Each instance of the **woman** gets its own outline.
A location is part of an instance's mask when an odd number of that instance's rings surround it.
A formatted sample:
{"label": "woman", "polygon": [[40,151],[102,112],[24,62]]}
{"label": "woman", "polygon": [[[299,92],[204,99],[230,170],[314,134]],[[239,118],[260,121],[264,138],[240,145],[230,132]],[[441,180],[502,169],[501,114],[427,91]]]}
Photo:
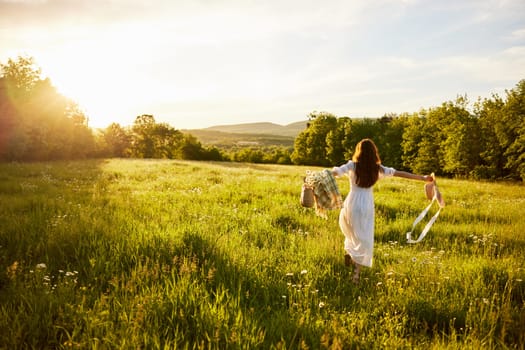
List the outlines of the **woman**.
{"label": "woman", "polygon": [[381,177],[390,176],[395,176],[409,179],[425,181],[433,181],[432,177],[427,175],[416,175],[408,172],[400,171],[382,165],[377,148],[373,141],[369,139],[363,139],[357,145],[352,160],[341,166],[332,168],[333,175],[337,177],[346,175],[350,178],[351,188],[345,200],[339,216],[339,225],[345,237],[344,247],[345,251],[345,263],[348,267],[352,262],[355,267],[353,278],[354,283],[358,283],[361,266],[372,267],[374,236],[374,210],[373,186]]}

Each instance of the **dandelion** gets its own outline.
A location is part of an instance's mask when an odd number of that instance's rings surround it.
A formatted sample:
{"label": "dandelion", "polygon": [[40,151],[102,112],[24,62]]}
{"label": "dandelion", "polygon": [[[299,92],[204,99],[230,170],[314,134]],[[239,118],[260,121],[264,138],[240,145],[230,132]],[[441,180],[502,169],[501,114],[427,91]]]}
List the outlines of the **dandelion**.
{"label": "dandelion", "polygon": [[303,275],[307,274],[307,270],[305,269],[301,271],[301,275]]}
{"label": "dandelion", "polygon": [[42,269],[46,269],[47,267],[45,263],[40,263],[36,265],[36,268],[42,270]]}

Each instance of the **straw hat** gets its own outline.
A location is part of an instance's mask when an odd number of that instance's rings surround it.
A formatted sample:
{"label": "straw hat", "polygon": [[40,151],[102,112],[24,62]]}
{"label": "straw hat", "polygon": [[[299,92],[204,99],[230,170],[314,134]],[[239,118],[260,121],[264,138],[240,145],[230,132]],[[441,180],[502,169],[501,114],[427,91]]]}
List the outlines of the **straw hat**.
{"label": "straw hat", "polygon": [[434,173],[431,174],[433,181],[431,182],[427,182],[424,187],[426,196],[428,200],[432,200],[435,198],[440,206],[440,207],[444,208],[445,204],[444,200],[437,186]]}

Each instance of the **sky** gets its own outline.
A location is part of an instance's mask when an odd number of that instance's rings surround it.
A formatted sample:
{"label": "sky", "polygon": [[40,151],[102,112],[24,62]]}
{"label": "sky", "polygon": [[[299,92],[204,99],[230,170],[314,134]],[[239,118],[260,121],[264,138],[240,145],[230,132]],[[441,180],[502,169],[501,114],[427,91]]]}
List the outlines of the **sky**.
{"label": "sky", "polygon": [[497,94],[502,96],[525,77],[525,0],[316,0],[143,0],[0,0],[0,64],[21,55],[34,57],[37,64],[61,93],[75,100],[86,113],[91,127],[105,127],[114,122],[126,126],[132,124],[137,116],[147,114],[178,129],[193,129],[219,125],[258,122],[271,122],[283,125],[307,119],[311,112],[327,112],[339,116],[376,118],[388,113],[411,113],[438,106],[465,94],[471,102]]}

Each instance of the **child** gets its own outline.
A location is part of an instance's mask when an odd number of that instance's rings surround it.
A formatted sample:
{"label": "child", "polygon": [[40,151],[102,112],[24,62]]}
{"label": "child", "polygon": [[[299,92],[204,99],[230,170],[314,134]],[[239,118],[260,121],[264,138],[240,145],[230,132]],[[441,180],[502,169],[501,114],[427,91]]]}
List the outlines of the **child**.
{"label": "child", "polygon": [[433,178],[427,175],[418,175],[382,166],[377,147],[371,139],[363,139],[357,145],[352,159],[342,166],[332,168],[332,174],[337,177],[346,175],[350,178],[351,189],[345,200],[339,216],[339,225],[345,237],[344,247],[345,251],[345,263],[348,267],[352,262],[355,267],[353,278],[354,284],[359,281],[361,266],[372,267],[374,236],[374,217],[375,213],[373,193],[373,186],[379,178],[387,176],[395,176],[404,178],[432,182]]}

